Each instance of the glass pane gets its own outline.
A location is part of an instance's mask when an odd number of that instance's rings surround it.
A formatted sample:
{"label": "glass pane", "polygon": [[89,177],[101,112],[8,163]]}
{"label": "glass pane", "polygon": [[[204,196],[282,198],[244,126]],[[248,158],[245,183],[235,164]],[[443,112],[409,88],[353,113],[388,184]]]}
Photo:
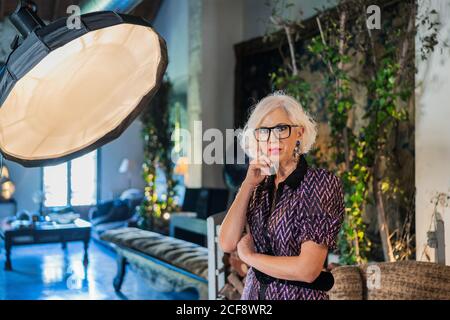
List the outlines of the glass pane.
{"label": "glass pane", "polygon": [[72,192],[71,197],[71,205],[91,205],[96,203],[97,193],[97,151],[94,151],[76,159],[71,161],[71,188]]}
{"label": "glass pane", "polygon": [[45,198],[44,205],[48,207],[59,206],[67,206],[67,194],[68,190],[67,181],[67,163],[64,163],[56,166],[44,167],[43,170],[43,185]]}

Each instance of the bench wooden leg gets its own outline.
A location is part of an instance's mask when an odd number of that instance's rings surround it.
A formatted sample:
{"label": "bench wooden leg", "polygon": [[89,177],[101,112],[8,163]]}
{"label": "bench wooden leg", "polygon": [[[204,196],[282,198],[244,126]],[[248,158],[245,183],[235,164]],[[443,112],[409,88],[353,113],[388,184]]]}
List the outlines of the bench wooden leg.
{"label": "bench wooden leg", "polygon": [[5,270],[8,271],[12,271],[11,253],[11,245],[6,245],[5,248],[6,261],[5,262]]}
{"label": "bench wooden leg", "polygon": [[113,284],[115,291],[120,291],[125,275],[126,271],[127,259],[119,255],[117,258],[117,273],[115,278],[114,279]]}

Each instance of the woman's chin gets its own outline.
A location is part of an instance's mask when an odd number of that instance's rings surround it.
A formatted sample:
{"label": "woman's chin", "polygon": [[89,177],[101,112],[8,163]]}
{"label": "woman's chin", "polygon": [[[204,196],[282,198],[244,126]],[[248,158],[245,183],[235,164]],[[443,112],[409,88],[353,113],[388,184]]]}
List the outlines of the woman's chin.
{"label": "woman's chin", "polygon": [[270,154],[269,156],[269,160],[270,159],[272,163],[279,163],[280,161],[280,154]]}
{"label": "woman's chin", "polygon": [[287,162],[289,160],[289,156],[287,156],[282,154],[279,154],[275,155],[270,155],[269,158],[270,159],[272,163],[278,163],[278,164]]}

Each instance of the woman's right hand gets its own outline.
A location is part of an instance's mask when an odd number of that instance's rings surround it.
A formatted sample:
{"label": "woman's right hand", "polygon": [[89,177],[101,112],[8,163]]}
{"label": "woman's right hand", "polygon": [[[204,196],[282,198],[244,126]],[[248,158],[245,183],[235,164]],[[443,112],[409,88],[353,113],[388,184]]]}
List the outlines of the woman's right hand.
{"label": "woman's right hand", "polygon": [[262,182],[265,176],[270,174],[270,160],[266,157],[261,156],[251,161],[245,178],[239,190],[220,227],[219,236],[219,244],[223,251],[229,253],[235,251],[239,242],[242,237],[243,230],[246,225],[246,217],[248,206],[252,196],[254,188],[260,183]]}
{"label": "woman's right hand", "polygon": [[255,159],[250,162],[246,177],[243,183],[255,187],[264,180],[265,176],[271,175],[270,170],[271,163],[269,159],[265,156],[261,156]]}

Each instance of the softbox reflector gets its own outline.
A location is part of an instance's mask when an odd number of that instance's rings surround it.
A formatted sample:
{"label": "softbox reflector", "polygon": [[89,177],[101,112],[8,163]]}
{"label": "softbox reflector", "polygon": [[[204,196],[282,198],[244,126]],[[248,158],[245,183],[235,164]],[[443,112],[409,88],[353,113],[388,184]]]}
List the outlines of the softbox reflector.
{"label": "softbox reflector", "polygon": [[69,29],[64,18],[30,32],[23,41],[10,55],[4,67],[0,71],[0,151],[8,159],[29,167],[59,164],[91,151],[119,137],[122,133],[149,103],[161,84],[168,62],[165,40],[142,18],[110,12],[97,12],[82,15],[79,29]]}

